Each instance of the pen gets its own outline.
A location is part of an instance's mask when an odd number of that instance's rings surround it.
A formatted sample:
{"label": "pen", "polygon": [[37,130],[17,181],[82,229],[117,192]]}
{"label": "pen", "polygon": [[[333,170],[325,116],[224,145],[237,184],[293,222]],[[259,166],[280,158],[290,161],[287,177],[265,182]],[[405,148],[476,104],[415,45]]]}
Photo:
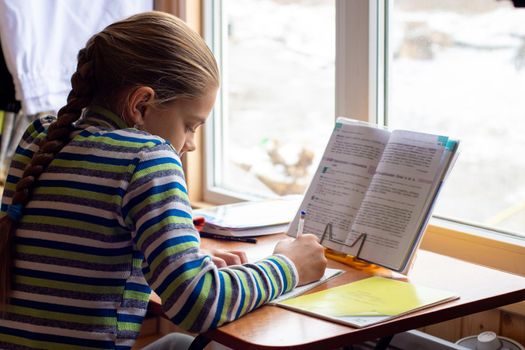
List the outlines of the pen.
{"label": "pen", "polygon": [[306,214],[307,213],[303,210],[301,210],[298,225],[296,236],[296,238],[300,237],[303,233]]}
{"label": "pen", "polygon": [[200,232],[200,236],[203,238],[208,238],[222,240],[229,241],[233,241],[249,243],[257,243],[257,239],[250,237],[227,236],[210,233],[204,232]]}

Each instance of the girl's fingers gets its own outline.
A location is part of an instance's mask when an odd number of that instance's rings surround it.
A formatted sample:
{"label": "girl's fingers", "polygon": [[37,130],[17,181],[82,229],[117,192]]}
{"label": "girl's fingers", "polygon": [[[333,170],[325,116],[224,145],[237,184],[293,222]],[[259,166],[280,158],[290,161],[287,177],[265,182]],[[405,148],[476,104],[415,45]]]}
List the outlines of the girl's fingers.
{"label": "girl's fingers", "polygon": [[227,266],[227,263],[221,258],[214,256],[212,256],[212,260],[215,265],[219,268],[222,268]]}
{"label": "girl's fingers", "polygon": [[[247,256],[245,252],[240,250],[230,251],[219,249],[213,249],[209,250],[201,250],[201,252],[205,253],[212,256],[212,258],[217,258],[222,260],[227,266],[244,264],[248,262]],[[220,266],[215,264],[220,267],[224,267],[225,266]]]}

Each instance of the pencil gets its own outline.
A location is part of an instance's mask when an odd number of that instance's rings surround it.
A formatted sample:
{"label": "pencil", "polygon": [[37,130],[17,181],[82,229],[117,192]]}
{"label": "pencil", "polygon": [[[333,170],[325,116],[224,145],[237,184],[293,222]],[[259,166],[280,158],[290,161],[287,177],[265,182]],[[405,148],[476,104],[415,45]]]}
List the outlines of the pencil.
{"label": "pencil", "polygon": [[204,232],[200,232],[200,236],[203,238],[208,238],[221,240],[232,241],[243,242],[248,243],[252,243],[254,244],[258,242],[255,238],[249,237],[228,236],[227,236],[210,233]]}

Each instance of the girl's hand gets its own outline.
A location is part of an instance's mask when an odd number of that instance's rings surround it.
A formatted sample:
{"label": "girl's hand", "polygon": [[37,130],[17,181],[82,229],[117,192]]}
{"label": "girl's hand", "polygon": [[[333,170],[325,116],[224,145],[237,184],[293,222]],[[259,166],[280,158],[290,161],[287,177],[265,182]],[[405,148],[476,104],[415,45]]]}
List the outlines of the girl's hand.
{"label": "girl's hand", "polygon": [[274,254],[281,254],[287,256],[294,263],[299,275],[298,285],[303,285],[320,279],[323,275],[328,261],[324,255],[324,247],[320,245],[317,236],[310,234],[304,234],[299,237],[294,239],[288,239],[278,242],[274,250]]}
{"label": "girl's hand", "polygon": [[236,250],[231,251],[220,249],[201,249],[201,252],[211,256],[214,263],[218,268],[220,268],[232,265],[238,265],[247,263],[248,261],[247,257],[244,251],[240,251]]}

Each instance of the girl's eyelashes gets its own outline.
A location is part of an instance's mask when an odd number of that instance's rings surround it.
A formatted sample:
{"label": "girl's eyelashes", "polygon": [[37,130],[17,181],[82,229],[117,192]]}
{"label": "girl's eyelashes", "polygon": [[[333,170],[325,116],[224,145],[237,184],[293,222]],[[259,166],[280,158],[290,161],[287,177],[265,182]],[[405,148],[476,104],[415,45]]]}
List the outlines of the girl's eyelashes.
{"label": "girl's eyelashes", "polygon": [[186,132],[188,132],[195,133],[197,128],[198,127],[194,127],[186,126]]}

